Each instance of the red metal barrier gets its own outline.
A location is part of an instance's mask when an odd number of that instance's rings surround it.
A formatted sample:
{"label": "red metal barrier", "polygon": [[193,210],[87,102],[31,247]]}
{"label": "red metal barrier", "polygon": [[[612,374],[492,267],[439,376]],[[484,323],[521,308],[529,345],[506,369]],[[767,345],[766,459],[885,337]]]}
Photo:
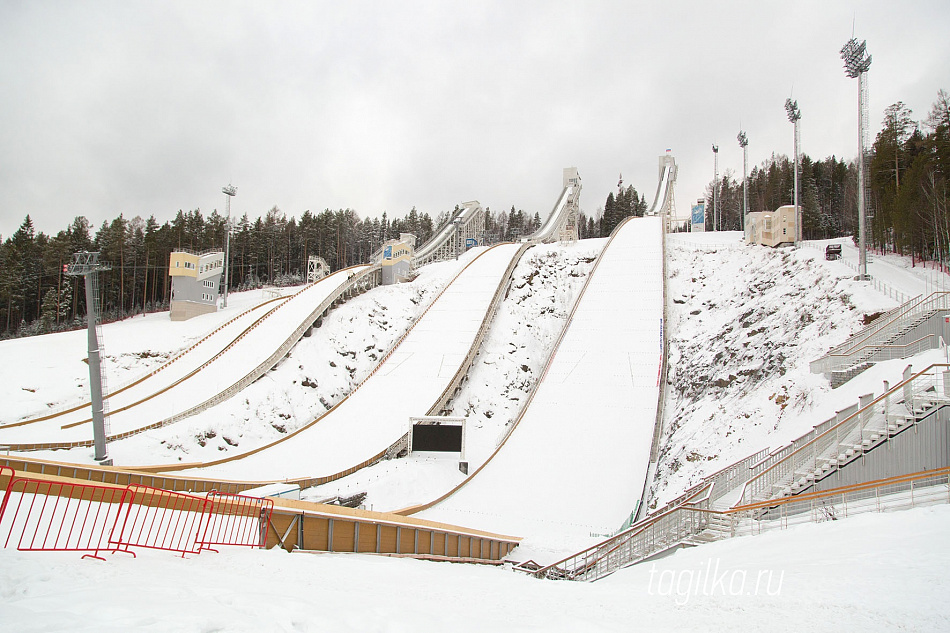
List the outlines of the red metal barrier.
{"label": "red metal barrier", "polygon": [[129,551],[130,546],[171,551],[184,555],[188,553],[199,553],[204,528],[207,524],[206,515],[211,509],[211,501],[205,498],[143,486],[129,486],[131,494],[126,514],[116,526],[109,540],[116,550]]}
{"label": "red metal barrier", "polygon": [[206,549],[214,551],[212,545],[228,545],[258,547],[264,547],[267,525],[273,510],[273,500],[267,499],[220,493],[211,490],[206,497],[214,505],[207,515],[207,522],[204,529],[200,531],[199,549]]}
{"label": "red metal barrier", "polygon": [[20,551],[82,551],[97,559],[101,551],[120,551],[135,554],[130,548],[138,547],[196,554],[215,545],[264,547],[267,524],[273,510],[273,500],[212,492],[202,497],[142,486],[114,487],[80,483],[67,483],[17,477],[12,469],[0,466],[0,490],[3,494],[0,506],[0,536],[3,548],[14,542]]}
{"label": "red metal barrier", "polygon": [[[0,489],[3,493],[0,499],[0,520],[2,520],[4,510],[7,504],[9,489],[12,484],[15,471],[11,468],[7,466],[0,466]],[[3,484],[3,478],[8,478],[5,487]]]}
{"label": "red metal barrier", "polygon": [[5,548],[16,537],[17,549],[24,551],[77,551],[92,552],[88,556],[101,559],[98,552],[112,549],[109,536],[131,497],[131,492],[125,488],[55,482],[25,478],[12,478],[7,488],[0,513],[0,536],[6,531]]}

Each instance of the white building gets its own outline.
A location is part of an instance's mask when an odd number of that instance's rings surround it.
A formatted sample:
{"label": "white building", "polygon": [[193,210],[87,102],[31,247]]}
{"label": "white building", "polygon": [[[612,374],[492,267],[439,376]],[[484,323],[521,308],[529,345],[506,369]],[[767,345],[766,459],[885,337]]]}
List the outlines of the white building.
{"label": "white building", "polygon": [[797,216],[794,205],[785,205],[774,211],[752,212],[745,217],[745,238],[747,243],[774,247],[783,244],[794,244],[797,232],[796,224]]}

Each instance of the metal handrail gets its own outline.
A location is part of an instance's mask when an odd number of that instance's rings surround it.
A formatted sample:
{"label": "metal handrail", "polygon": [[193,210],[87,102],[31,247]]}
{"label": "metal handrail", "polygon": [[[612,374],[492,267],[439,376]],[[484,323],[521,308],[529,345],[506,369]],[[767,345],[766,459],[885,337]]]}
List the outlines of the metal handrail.
{"label": "metal handrail", "polygon": [[[914,486],[931,489],[935,486],[947,486],[947,493],[926,494],[920,501],[950,503],[950,467],[946,467],[776,500],[745,505],[719,511],[709,508],[712,486],[707,489],[707,495],[698,503],[687,503],[641,522],[620,536],[610,539],[551,565],[529,572],[539,578],[593,581],[604,577],[623,567],[637,563],[662,552],[682,545],[691,538],[710,528],[720,537],[759,533],[772,527],[787,527],[789,516],[798,516],[807,521],[818,522],[836,517],[834,502],[844,503],[844,516],[867,511],[881,511],[888,508],[880,502],[881,496],[905,493],[909,489],[914,506]],[[866,503],[873,493],[876,504]],[[918,482],[928,482],[921,487]]]}
{"label": "metal handrail", "polygon": [[[797,472],[818,469],[820,459],[838,458],[840,448],[852,446],[852,455],[856,452],[854,445],[862,446],[863,441],[877,434],[880,439],[887,436],[889,423],[906,414],[905,418],[914,416],[917,403],[923,401],[923,394],[938,394],[939,382],[936,377],[939,370],[950,371],[950,364],[934,364],[903,381],[866,405],[855,410],[835,424],[824,423],[789,446],[790,450],[765,468],[746,483],[742,498],[742,504],[753,503],[763,491],[771,494],[773,488]],[[896,397],[893,404],[894,408],[903,403],[903,414],[892,411],[892,397]],[[879,428],[872,428],[872,424],[879,424],[883,421]],[[879,405],[883,409],[880,413],[876,410]],[[818,432],[822,425],[828,427]],[[943,397],[950,396],[946,391]]]}
{"label": "metal handrail", "polygon": [[888,314],[888,319],[878,318],[870,329],[866,328],[819,359],[810,363],[811,373],[825,373],[852,366],[862,361],[862,353],[867,353],[869,349],[888,345],[900,332],[905,326],[942,310],[950,309],[950,292],[941,291],[933,293],[927,297],[918,297],[908,302],[895,311]]}

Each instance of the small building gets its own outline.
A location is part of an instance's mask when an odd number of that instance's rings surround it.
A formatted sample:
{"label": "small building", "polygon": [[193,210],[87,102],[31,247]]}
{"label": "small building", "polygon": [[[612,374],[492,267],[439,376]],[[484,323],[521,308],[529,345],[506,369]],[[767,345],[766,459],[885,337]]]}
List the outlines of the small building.
{"label": "small building", "polygon": [[408,281],[411,277],[412,263],[416,238],[414,234],[402,233],[399,239],[391,240],[384,243],[380,252],[382,284],[387,285]]}
{"label": "small building", "polygon": [[215,250],[198,253],[180,250],[170,253],[169,274],[172,279],[172,289],[170,307],[170,317],[172,321],[183,321],[199,315],[216,311],[224,259],[223,251]]}
{"label": "small building", "polygon": [[792,244],[796,241],[797,228],[796,224],[797,216],[794,205],[784,205],[774,211],[752,212],[747,215],[745,221],[745,238],[747,243],[774,247],[784,244]]}

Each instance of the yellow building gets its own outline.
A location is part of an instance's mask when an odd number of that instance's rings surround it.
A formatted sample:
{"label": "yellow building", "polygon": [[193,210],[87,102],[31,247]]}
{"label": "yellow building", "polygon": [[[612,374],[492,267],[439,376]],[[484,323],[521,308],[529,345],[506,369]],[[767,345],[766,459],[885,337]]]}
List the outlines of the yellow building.
{"label": "yellow building", "polygon": [[411,234],[403,233],[398,240],[390,240],[384,243],[381,252],[381,262],[382,284],[387,285],[404,281],[410,277],[416,237]]}
{"label": "yellow building", "polygon": [[169,274],[172,278],[172,293],[170,307],[170,318],[174,321],[186,320],[199,315],[216,311],[221,277],[223,272],[224,256],[223,251],[215,250],[198,253],[180,250],[170,253]]}

